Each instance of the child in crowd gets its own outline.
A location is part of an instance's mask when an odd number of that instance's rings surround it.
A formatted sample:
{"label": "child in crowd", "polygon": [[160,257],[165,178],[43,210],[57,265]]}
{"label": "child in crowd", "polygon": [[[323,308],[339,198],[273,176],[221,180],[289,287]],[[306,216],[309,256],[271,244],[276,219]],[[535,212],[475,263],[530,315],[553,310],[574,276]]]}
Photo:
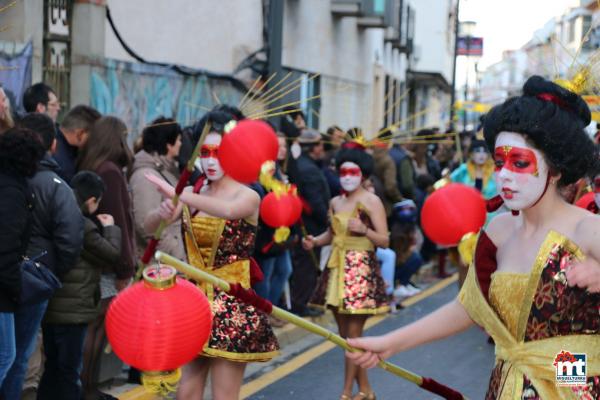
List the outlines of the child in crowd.
{"label": "child in crowd", "polygon": [[106,187],[98,175],[90,171],[81,171],[72,178],[71,184],[84,217],[84,242],[82,252],[75,266],[63,277],[63,287],[57,291],[49,303],[42,326],[43,330],[45,360],[45,370],[38,389],[38,399],[81,399],[80,371],[82,366],[83,346],[88,323],[95,319],[99,311],[100,299],[100,277],[102,269],[119,261],[121,238],[121,231],[114,223],[113,216],[106,214],[94,215]]}

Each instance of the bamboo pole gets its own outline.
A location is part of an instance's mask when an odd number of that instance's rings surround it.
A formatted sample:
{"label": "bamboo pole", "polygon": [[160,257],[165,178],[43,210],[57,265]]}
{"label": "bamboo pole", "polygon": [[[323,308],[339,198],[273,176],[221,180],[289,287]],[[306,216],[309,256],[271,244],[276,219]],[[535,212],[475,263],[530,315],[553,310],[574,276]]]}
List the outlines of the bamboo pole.
{"label": "bamboo pole", "polygon": [[[273,305],[271,315],[277,318],[293,324],[320,336],[349,352],[361,352],[361,350],[350,346],[342,337],[327,329]],[[155,255],[155,259],[162,263],[170,265],[183,274],[197,282],[206,282],[228,293],[231,288],[228,282],[206,272],[192,266],[163,252],[157,251]],[[381,360],[377,365],[381,368],[395,375],[433,392],[444,396],[449,399],[466,399],[457,392],[445,387],[445,393],[452,393],[454,396],[443,395],[439,390],[435,391],[425,388],[424,385],[426,379],[414,373],[389,362]],[[443,385],[437,384],[438,386],[443,387]]]}

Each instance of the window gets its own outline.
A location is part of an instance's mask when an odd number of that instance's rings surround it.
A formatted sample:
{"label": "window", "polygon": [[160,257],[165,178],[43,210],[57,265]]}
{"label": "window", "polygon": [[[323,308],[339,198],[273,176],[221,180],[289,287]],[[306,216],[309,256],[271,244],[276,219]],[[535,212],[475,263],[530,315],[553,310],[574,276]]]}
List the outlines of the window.
{"label": "window", "polygon": [[568,22],[568,38],[567,42],[569,43],[572,43],[575,39],[575,30],[576,18],[572,19]]}

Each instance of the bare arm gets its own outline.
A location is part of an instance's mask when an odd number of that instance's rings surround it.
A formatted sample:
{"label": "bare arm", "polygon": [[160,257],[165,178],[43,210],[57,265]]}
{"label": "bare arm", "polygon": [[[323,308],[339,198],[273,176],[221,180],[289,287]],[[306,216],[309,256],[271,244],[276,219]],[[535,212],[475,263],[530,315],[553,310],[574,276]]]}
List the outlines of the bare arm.
{"label": "bare arm", "polygon": [[389,247],[389,233],[388,229],[385,209],[380,199],[375,194],[369,203],[370,214],[370,218],[373,225],[374,229],[367,228],[365,236],[377,247],[385,248]]}
{"label": "bare arm", "polygon": [[578,225],[576,232],[576,242],[581,245],[582,250],[586,253],[586,259],[572,265],[567,269],[566,276],[569,285],[584,288],[591,293],[600,293],[600,249],[598,245],[600,238],[600,217],[591,215],[582,220]]}
{"label": "bare arm", "polygon": [[231,199],[224,199],[207,196],[203,194],[195,194],[188,191],[181,194],[180,201],[186,204],[209,215],[229,220],[247,218],[257,219],[260,202],[260,198],[257,193],[250,189],[244,190],[245,188],[238,191],[235,197]]}
{"label": "bare arm", "polygon": [[408,350],[427,343],[445,338],[464,331],[474,324],[463,307],[458,300],[453,300],[430,314],[408,325],[382,336],[348,339],[348,343],[352,346],[364,350],[364,353],[345,353],[355,364],[365,368],[373,367],[381,360],[386,359],[396,353]]}

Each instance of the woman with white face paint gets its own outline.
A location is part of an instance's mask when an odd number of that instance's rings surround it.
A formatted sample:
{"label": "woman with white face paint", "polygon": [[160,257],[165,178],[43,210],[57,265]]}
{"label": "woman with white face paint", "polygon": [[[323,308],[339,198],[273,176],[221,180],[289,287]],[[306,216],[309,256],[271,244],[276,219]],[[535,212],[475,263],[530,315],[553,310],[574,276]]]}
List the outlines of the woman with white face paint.
{"label": "woman with white face paint", "polygon": [[469,160],[461,165],[450,174],[450,178],[452,182],[461,183],[475,188],[482,193],[483,197],[487,199],[494,197],[497,193],[494,170],[494,162],[488,151],[485,141],[477,139],[472,141],[469,147]]}
{"label": "woman with white face paint", "polygon": [[[209,183],[198,194],[186,189],[180,198],[180,206],[174,209],[170,199],[162,204],[173,222],[183,215],[188,262],[231,283],[240,283],[245,289],[251,286],[250,258],[253,253],[258,219],[260,198],[256,192],[225,174],[219,162],[218,155],[222,133],[214,131],[207,134],[200,150],[200,164]],[[273,332],[267,315],[208,284],[202,284],[201,287],[212,303],[213,313],[213,323],[211,337],[199,357],[184,367],[177,393],[177,399],[202,399],[209,369],[211,373],[212,397],[218,399],[238,399],[246,363],[252,361],[267,361],[278,355],[279,345]],[[147,175],[148,180],[155,184],[160,192],[169,199],[174,196],[174,187],[154,175]],[[231,327],[235,330],[234,334],[230,331]]]}
{"label": "woman with white face paint", "polygon": [[[333,311],[341,337],[358,337],[362,335],[365,322],[368,315],[387,313],[389,309],[384,283],[375,253],[377,247],[388,248],[389,238],[385,209],[380,199],[374,194],[363,188],[362,182],[370,176],[374,166],[372,157],[359,148],[343,148],[336,154],[336,163],[343,194],[333,198],[330,203],[330,215],[331,221],[329,229],[318,237],[308,236],[303,240],[303,247],[308,250],[332,243],[331,255],[310,302],[312,306],[329,308]],[[351,399],[354,383],[358,384],[358,392],[353,399],[375,399],[366,371],[346,360],[344,385],[341,399]]]}
{"label": "woman with white face paint", "polygon": [[[503,204],[513,212],[499,215],[480,233],[473,264],[457,299],[418,321],[383,336],[349,340],[349,344],[367,350],[363,354],[353,353],[347,355],[362,367],[370,367],[395,353],[463,331],[477,322],[494,339],[496,346],[496,362],[485,399],[543,399],[600,398],[600,325],[598,315],[600,304],[599,270],[600,250],[600,217],[565,202],[558,190],[582,177],[596,175],[600,166],[598,152],[583,129],[590,123],[590,111],[580,96],[540,77],[533,76],[525,83],[522,96],[510,99],[490,111],[485,120],[484,133],[488,147],[492,148],[496,167],[496,183],[501,194],[487,204],[496,208]],[[575,363],[586,353],[586,374],[580,377],[579,386],[560,386],[564,373],[559,355],[564,351],[571,353]],[[571,378],[577,374],[567,371]]]}

